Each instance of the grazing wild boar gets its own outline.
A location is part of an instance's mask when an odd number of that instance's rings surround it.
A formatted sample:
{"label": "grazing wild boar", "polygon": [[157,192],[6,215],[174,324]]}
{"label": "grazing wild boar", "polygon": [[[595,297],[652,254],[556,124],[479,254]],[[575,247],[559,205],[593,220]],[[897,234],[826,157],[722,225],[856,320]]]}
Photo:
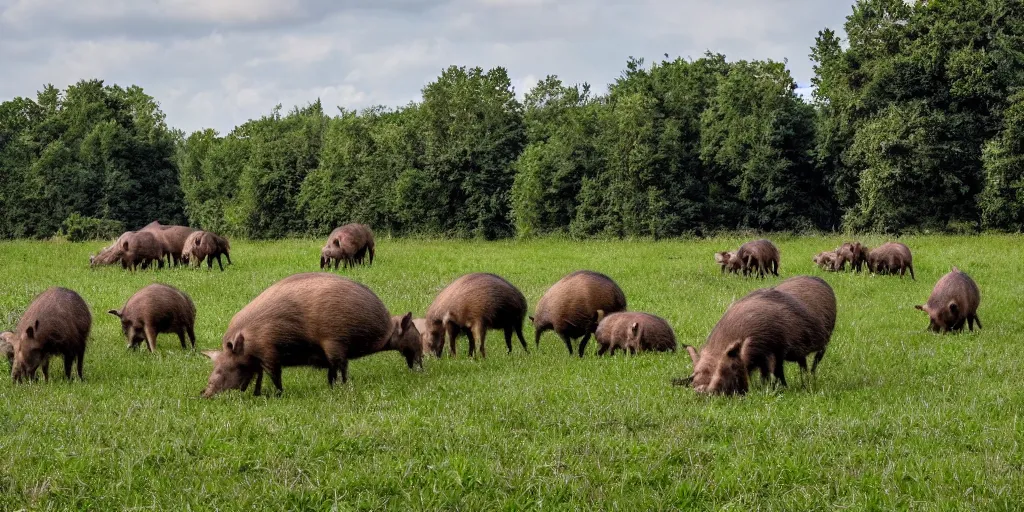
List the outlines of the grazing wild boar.
{"label": "grazing wild boar", "polygon": [[44,379],[48,380],[49,357],[63,355],[65,376],[71,380],[72,365],[76,363],[79,380],[83,379],[83,364],[86,344],[91,328],[91,314],[87,305],[79,294],[66,288],[51,287],[36,297],[19,320],[13,339],[14,354],[12,376],[15,383],[34,378],[37,369],[42,367]]}
{"label": "grazing wild boar", "polygon": [[154,263],[161,269],[164,265],[163,258],[164,254],[161,243],[152,232],[140,231],[134,232],[122,239],[120,249],[122,253],[121,261],[123,268],[135,270],[139,267],[145,269]]}
{"label": "grazing wild boar", "polygon": [[562,339],[571,356],[573,352],[572,339],[581,338],[578,351],[580,356],[584,355],[585,347],[598,325],[596,317],[599,310],[609,314],[625,310],[627,306],[626,298],[620,287],[608,276],[597,272],[582,270],[568,274],[549,288],[537,303],[534,316],[529,317],[535,328],[535,344],[539,347],[539,341],[543,331],[552,330]]}
{"label": "grazing wild boar", "polygon": [[898,274],[902,278],[908,270],[913,280],[916,280],[914,274],[912,258],[911,252],[907,246],[901,243],[895,242],[888,242],[868,252],[867,259],[868,268],[872,272],[879,275],[892,274]]}
{"label": "grazing wild boar", "polygon": [[694,365],[694,372],[689,378],[672,380],[675,385],[692,385],[697,392],[712,394],[745,394],[749,388],[749,374],[756,369],[760,370],[762,380],[766,382],[772,373],[780,385],[786,386],[783,364],[774,364],[785,360],[787,354],[807,353],[805,346],[817,346],[826,335],[825,329],[799,301],[787,293],[772,289],[760,289],[753,292],[731,305],[713,329],[699,353],[692,346],[686,346]]}
{"label": "grazing wild boar", "polygon": [[715,253],[715,261],[721,266],[721,273],[726,273],[726,272],[738,274],[742,267],[742,263],[736,255],[732,252],[723,251]]}
{"label": "grazing wild boar", "polygon": [[343,263],[343,269],[363,263],[364,257],[369,253],[369,262],[371,266],[374,258],[374,243],[373,234],[369,227],[363,224],[351,223],[335,229],[328,237],[327,245],[334,248],[332,253],[336,259],[340,259]]}
{"label": "grazing wild boar", "polygon": [[334,270],[336,270],[344,257],[343,252],[339,246],[329,243],[321,249],[320,264],[321,270],[330,269],[332,262]]}
{"label": "grazing wild boar", "polygon": [[102,249],[95,255],[90,256],[90,267],[110,265],[121,263],[124,256],[124,243],[136,232],[132,231],[128,231],[123,233],[109,246]]}
{"label": "grazing wild boar", "polygon": [[194,327],[196,314],[196,309],[192,300],[187,294],[169,285],[155,283],[142,288],[129,299],[121,310],[112,309],[107,312],[117,317],[121,320],[122,331],[128,341],[128,348],[136,348],[145,340],[150,352],[155,351],[158,333],[177,333],[182,349],[187,349],[185,337],[187,335],[193,348],[195,347]]}
{"label": "grazing wild boar", "polygon": [[192,233],[198,231],[187,226],[169,225],[162,225],[158,221],[154,221],[143,228],[139,231],[147,231],[152,233],[156,236],[162,247],[168,266],[172,265],[177,265],[183,262],[183,255],[185,248],[185,243]]}
{"label": "grazing wild boar", "polygon": [[937,333],[943,333],[962,330],[966,322],[972,332],[976,323],[980,330],[982,325],[977,313],[977,309],[980,303],[980,291],[974,280],[954,266],[951,271],[940,279],[935,286],[926,304],[914,306],[916,309],[926,312],[930,318],[929,329]]}
{"label": "grazing wild boar", "polygon": [[469,340],[469,356],[474,356],[476,341],[480,343],[481,357],[486,357],[485,342],[486,331],[490,329],[504,329],[506,345],[511,354],[513,332],[518,336],[524,351],[529,352],[522,331],[522,325],[526,315],[527,305],[525,297],[516,287],[497,275],[486,273],[471,273],[459,277],[439,293],[427,310],[426,317],[433,352],[438,356],[442,355],[445,333],[449,336],[451,357],[456,355],[456,340],[460,333],[465,333]]}
{"label": "grazing wild boar", "polygon": [[229,265],[232,264],[230,256],[230,245],[227,239],[209,231],[195,231],[185,242],[185,253],[184,260],[198,268],[205,259],[209,269],[212,269],[213,261],[215,257],[221,271],[223,271],[224,267],[222,257],[226,258]]}
{"label": "grazing wild boar", "polygon": [[596,355],[601,356],[610,351],[612,356],[619,348],[634,355],[638,352],[653,351],[663,352],[667,351],[676,352],[677,344],[674,332],[669,324],[664,319],[647,313],[637,312],[618,312],[605,316],[601,310],[598,314],[600,321],[596,330],[595,338],[600,347]]}
{"label": "grazing wild boar", "polygon": [[264,370],[268,374],[278,393],[282,391],[281,373],[283,367],[308,366],[328,369],[328,384],[333,386],[340,371],[343,384],[348,381],[348,361],[374,353],[392,350],[401,352],[410,368],[422,367],[422,350],[421,337],[412,322],[411,312],[403,316],[392,317],[377,295],[363,285],[336,275],[316,272],[291,275],[273,284],[233,316],[223,337],[221,350],[203,352],[214,361],[214,367],[202,396],[209,397],[226,390],[235,389],[245,390],[255,376],[254,394],[260,394]]}
{"label": "grazing wild boar", "polygon": [[776,246],[770,241],[765,239],[760,239],[745,243],[737,250],[736,255],[740,261],[743,275],[747,276],[755,272],[763,279],[769,273],[778,276],[778,272],[780,260],[780,253]]}
{"label": "grazing wild boar", "polygon": [[432,345],[432,339],[427,326],[427,322],[425,318],[417,318],[413,320],[413,324],[420,335],[421,339],[422,350],[425,355],[433,352]]}
{"label": "grazing wild boar", "polygon": [[775,290],[788,294],[798,300],[815,320],[819,321],[824,329],[825,337],[813,339],[814,343],[807,343],[795,345],[791,351],[786,354],[785,360],[797,362],[803,372],[807,370],[806,358],[811,353],[816,353],[810,372],[814,373],[824,355],[835,326],[837,313],[836,299],[833,289],[823,279],[812,276],[797,276],[788,279],[775,286]]}
{"label": "grazing wild boar", "polygon": [[839,260],[837,253],[829,251],[824,251],[815,256],[811,261],[823,270],[831,271],[835,271],[839,270],[838,266]]}
{"label": "grazing wild boar", "polygon": [[837,256],[836,261],[837,270],[845,270],[847,262],[851,265],[851,269],[859,273],[867,262],[867,257],[869,250],[867,246],[855,241],[856,242],[846,242],[836,249]]}

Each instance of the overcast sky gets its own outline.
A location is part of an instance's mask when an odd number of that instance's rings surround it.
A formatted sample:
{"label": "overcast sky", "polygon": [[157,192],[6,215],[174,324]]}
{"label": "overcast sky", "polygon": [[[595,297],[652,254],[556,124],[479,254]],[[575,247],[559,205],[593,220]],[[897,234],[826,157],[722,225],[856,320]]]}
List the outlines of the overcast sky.
{"label": "overcast sky", "polygon": [[786,58],[799,85],[806,85],[813,74],[808,56],[818,30],[827,27],[840,30],[853,0],[219,0],[0,0],[0,100],[33,95],[47,82],[62,88],[83,78],[102,78],[108,83],[140,85],[160,102],[170,125],[189,131],[209,127],[225,133],[238,124],[266,113],[279,102],[287,108],[319,98],[332,115],[338,105],[356,109],[375,104],[400,105],[419,98],[421,88],[450,64],[506,68],[520,96],[544,76],[557,73],[567,83],[587,82],[600,92],[621,73],[628,56],[644,57],[648,63],[668,55],[698,58],[706,49],[726,54],[729,59]]}

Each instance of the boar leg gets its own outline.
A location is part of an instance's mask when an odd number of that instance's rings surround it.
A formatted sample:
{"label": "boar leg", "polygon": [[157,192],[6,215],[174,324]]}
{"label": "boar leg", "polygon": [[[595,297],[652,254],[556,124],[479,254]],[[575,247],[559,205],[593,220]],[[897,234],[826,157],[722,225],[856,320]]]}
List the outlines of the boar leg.
{"label": "boar leg", "polygon": [[602,356],[608,351],[609,347],[609,345],[604,344],[600,344],[599,350],[597,352],[597,356]]}
{"label": "boar leg", "polygon": [[[775,361],[774,368],[773,372],[779,384],[783,387],[788,387],[785,377],[784,370],[784,354],[780,353],[774,356]],[[803,365],[806,366],[806,360]]]}
{"label": "boar leg", "polygon": [[[450,322],[447,326],[449,342],[450,353],[450,357],[454,358],[456,355],[456,344],[457,338],[460,332],[460,327]],[[443,351],[443,337],[441,350]]]}
{"label": "boar leg", "polygon": [[222,258],[220,254],[217,255],[217,260],[221,271],[224,271],[224,267],[222,262]]}
{"label": "boar leg", "polygon": [[156,347],[156,341],[158,333],[157,334],[156,329],[152,324],[148,323],[144,326],[144,331],[146,338],[148,348],[151,353],[155,351]]}
{"label": "boar leg", "polygon": [[257,371],[255,376],[256,380],[254,386],[254,396],[260,396],[261,392],[263,376],[264,371],[261,366]]}
{"label": "boar leg", "polygon": [[976,315],[972,315],[972,316],[974,323],[976,323],[979,329],[982,329],[982,324],[979,317],[975,314]]}
{"label": "boar leg", "polygon": [[504,329],[505,340],[508,352],[510,355],[512,351],[512,343],[513,329],[510,327]]}
{"label": "boar leg", "polygon": [[348,358],[343,358],[340,363],[340,369],[342,381],[343,384],[347,383],[348,377]]}
{"label": "boar leg", "polygon": [[591,334],[590,332],[586,332],[582,339],[581,339],[580,343],[578,347],[578,354],[581,359],[584,355],[586,346],[590,340]]}
{"label": "boar leg", "polygon": [[827,348],[823,348],[816,353],[811,369],[811,373],[815,373],[818,365],[824,356]]}
{"label": "boar leg", "polygon": [[515,333],[520,341],[523,348],[526,353],[529,353],[527,343],[524,337],[521,325],[515,325]]}
{"label": "boar leg", "polygon": [[[49,378],[49,356],[44,356],[45,358],[42,364],[41,368],[44,380],[44,382],[48,382]],[[35,380],[36,378],[34,372],[30,379]]]}
{"label": "boar leg", "polygon": [[187,327],[187,332],[189,339],[190,339],[192,348],[195,348],[196,336],[195,338],[194,327],[195,326],[189,325]]}
{"label": "boar leg", "polygon": [[65,353],[67,354],[63,354],[64,367],[64,371],[66,379],[70,381],[72,378],[72,367],[74,362],[75,356],[69,353]]}
{"label": "boar leg", "polygon": [[182,349],[187,349],[187,347],[185,337],[185,333],[184,329],[179,329],[177,333]]}
{"label": "boar leg", "polygon": [[570,355],[574,355],[574,352],[571,339],[564,333],[560,332],[558,334],[565,344],[568,350]]}
{"label": "boar leg", "polygon": [[470,343],[470,356],[472,356],[474,351],[474,341],[479,340],[480,346],[480,352],[481,358],[486,358],[485,343],[486,333],[486,329],[482,323],[483,322],[477,322],[472,328]]}
{"label": "boar leg", "polygon": [[233,264],[232,263],[230,258],[230,254],[226,251],[225,250],[224,254],[226,258],[229,265]]}
{"label": "boar leg", "polygon": [[267,373],[268,373],[272,382],[276,389],[276,394],[279,395],[283,393],[282,378],[282,368],[278,365],[267,369]]}

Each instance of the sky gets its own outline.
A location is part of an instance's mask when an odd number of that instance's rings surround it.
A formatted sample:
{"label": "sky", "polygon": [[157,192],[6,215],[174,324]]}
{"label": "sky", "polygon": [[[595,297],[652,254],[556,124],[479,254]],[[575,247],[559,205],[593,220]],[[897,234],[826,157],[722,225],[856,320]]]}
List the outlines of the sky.
{"label": "sky", "polygon": [[506,68],[520,97],[540,79],[553,73],[567,83],[588,83],[599,93],[620,74],[629,56],[642,57],[648,63],[670,57],[698,58],[707,50],[725,54],[728,59],[786,59],[803,95],[814,72],[808,57],[818,31],[826,27],[840,31],[846,16],[852,12],[852,0],[199,0],[0,0],[0,101],[23,95],[31,97],[47,83],[63,88],[82,79],[101,78],[108,84],[139,85],[159,102],[169,125],[188,131],[211,127],[225,134],[237,125],[270,112],[275,105],[282,104],[285,110],[320,99],[330,113],[376,105],[399,106],[420,99],[421,89],[450,65]]}

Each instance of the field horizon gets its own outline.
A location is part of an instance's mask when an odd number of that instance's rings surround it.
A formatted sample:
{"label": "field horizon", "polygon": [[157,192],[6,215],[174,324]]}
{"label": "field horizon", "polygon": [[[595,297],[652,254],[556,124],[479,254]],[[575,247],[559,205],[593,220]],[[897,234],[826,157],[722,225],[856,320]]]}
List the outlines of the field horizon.
{"label": "field horizon", "polygon": [[[812,257],[851,238],[842,236],[771,236],[782,252],[780,276],[762,280],[721,274],[712,253],[735,248],[752,237],[732,235],[706,239],[637,241],[378,239],[375,264],[336,272],[369,286],[394,314],[422,315],[438,291],[463,273],[493,271],[524,292],[531,313],[545,290],[570,271],[586,269],[607,273],[625,290],[630,310],[657,314],[673,325],[679,343],[698,347],[733,300],[796,275],[819,275],[834,288],[838,303],[837,328],[816,376],[805,378],[792,363],[786,366],[789,389],[765,387],[754,377],[752,392],[744,397],[703,397],[669,382],[692,371],[687,352],[598,358],[592,341],[584,358],[570,356],[552,331],[535,348],[530,324],[524,326],[529,355],[516,342],[508,355],[500,331],[488,332],[488,358],[466,358],[466,338],[460,338],[458,358],[424,358],[424,372],[410,372],[396,351],[351,361],[348,384],[328,388],[324,370],[284,368],[282,396],[232,392],[208,400],[198,397],[213,366],[198,350],[217,348],[230,317],[274,282],[298,272],[316,272],[322,240],[232,241],[232,262],[225,271],[183,268],[129,272],[114,267],[90,269],[87,260],[107,242],[0,241],[5,280],[0,283],[0,330],[11,329],[34,296],[49,286],[65,286],[81,294],[92,310],[93,324],[84,364],[85,382],[66,382],[61,371],[51,371],[51,382],[14,386],[5,372],[0,387],[0,509],[312,509],[539,509],[1002,510],[1017,508],[1024,481],[1020,346],[1024,339],[1018,301],[1024,293],[1019,235],[901,236],[913,252],[916,279],[821,271],[810,262]],[[190,294],[197,307],[196,350],[182,350],[175,335],[160,335],[156,353],[126,350],[118,321],[105,311],[121,307],[136,290],[155,281],[170,284]],[[924,303],[936,281],[956,264],[980,285],[983,329],[949,336],[927,332],[928,319],[913,306]],[[888,238],[868,234],[860,239],[872,248]]]}

